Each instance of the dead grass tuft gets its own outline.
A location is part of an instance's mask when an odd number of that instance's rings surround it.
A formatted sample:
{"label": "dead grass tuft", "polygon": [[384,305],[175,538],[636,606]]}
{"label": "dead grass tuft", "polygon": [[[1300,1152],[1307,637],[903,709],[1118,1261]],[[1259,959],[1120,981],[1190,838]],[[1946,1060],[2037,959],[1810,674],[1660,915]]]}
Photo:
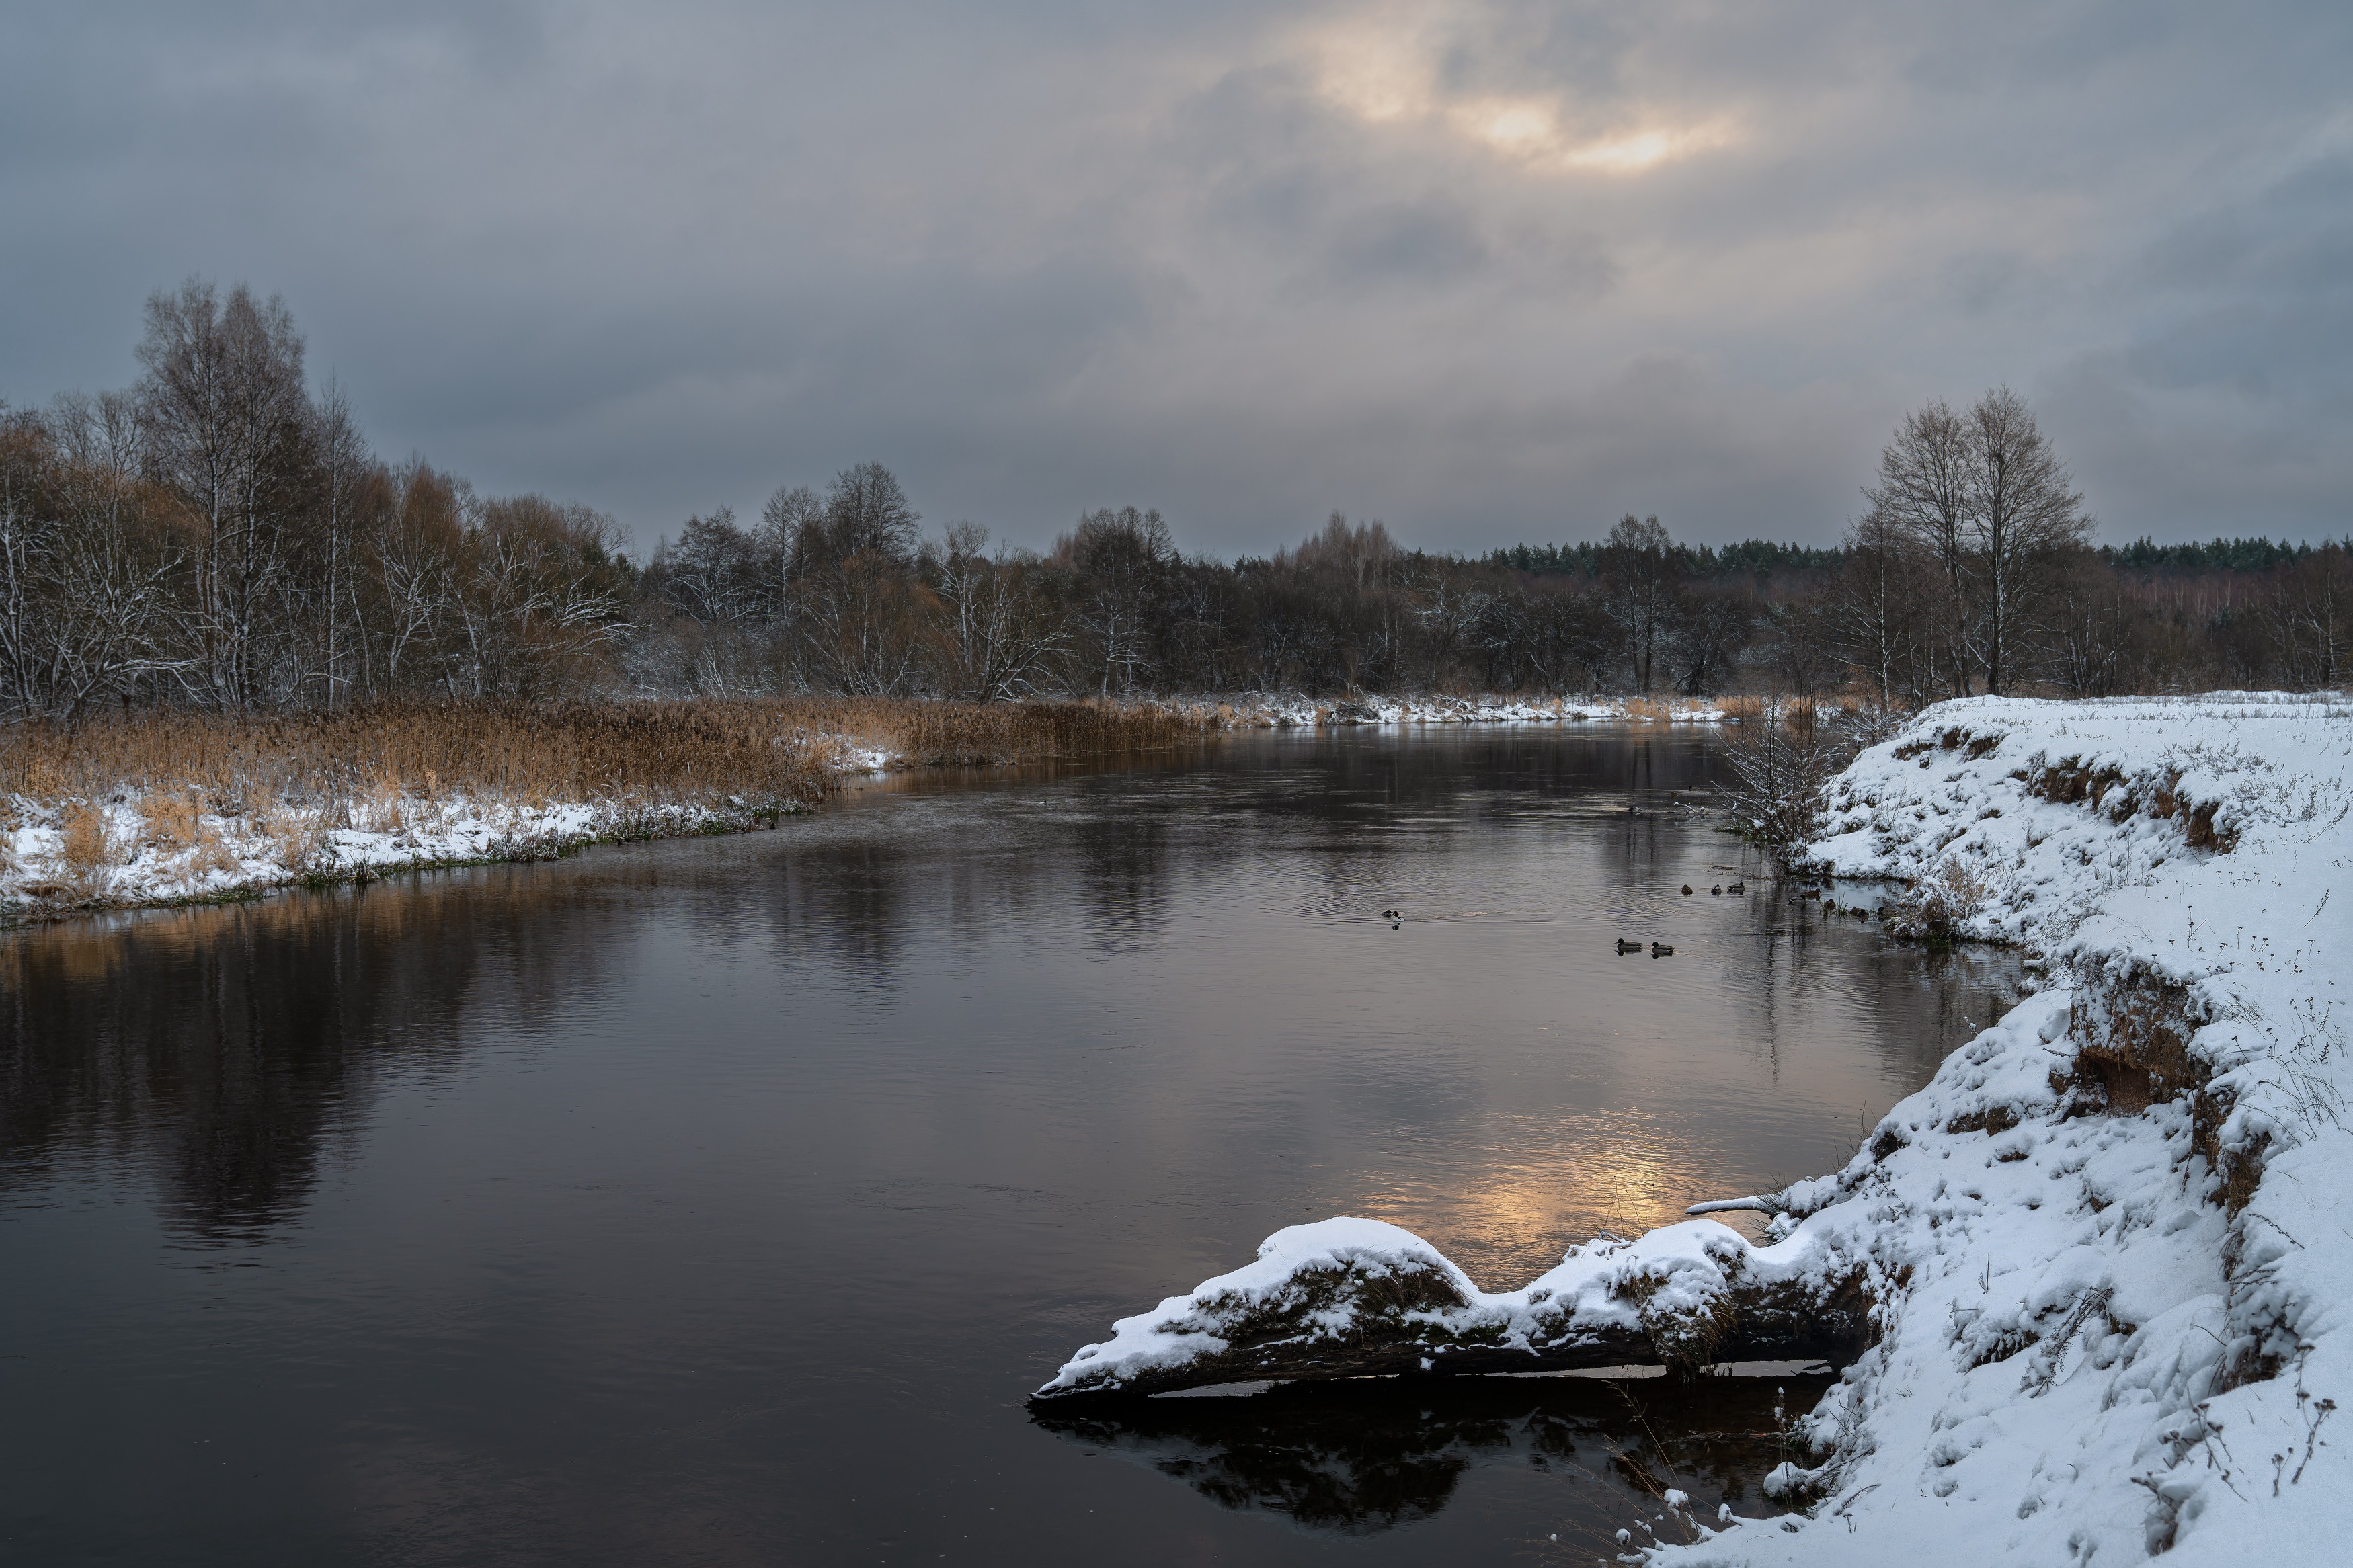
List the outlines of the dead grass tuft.
{"label": "dead grass tuft", "polygon": [[101,896],[106,890],[118,853],[105,809],[90,801],[72,801],[59,810],[58,826],[60,833],[58,862],[74,890],[87,899]]}
{"label": "dead grass tuft", "polygon": [[1738,720],[1744,724],[1757,720],[1765,714],[1767,706],[1766,699],[1759,695],[1725,696],[1716,700],[1716,706],[1727,718]]}
{"label": "dead grass tuft", "polygon": [[280,812],[271,818],[265,831],[280,863],[289,871],[299,874],[315,868],[325,842],[326,827],[322,816],[295,812]]}
{"label": "dead grass tuft", "polygon": [[151,795],[139,803],[139,813],[145,825],[144,844],[166,855],[182,853],[216,837],[204,824],[202,803],[189,795],[175,792]]}
{"label": "dead grass tuft", "polygon": [[1626,721],[1640,722],[1666,722],[1672,718],[1673,708],[1672,700],[1637,697],[1626,699],[1623,704],[1623,710]]}

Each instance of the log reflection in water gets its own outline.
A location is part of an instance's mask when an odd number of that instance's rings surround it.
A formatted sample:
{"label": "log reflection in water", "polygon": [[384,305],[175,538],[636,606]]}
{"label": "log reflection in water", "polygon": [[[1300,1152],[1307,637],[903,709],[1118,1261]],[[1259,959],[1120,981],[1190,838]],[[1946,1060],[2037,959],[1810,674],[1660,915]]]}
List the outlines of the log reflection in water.
{"label": "log reflection in water", "polygon": [[1229,1510],[1273,1513],[1315,1531],[1361,1536],[1430,1519],[1442,1510],[1472,1471],[1516,1465],[1581,1483],[1562,1490],[1562,1522],[1607,1534],[1674,1487],[1689,1494],[1703,1518],[1726,1501],[1745,1514],[1769,1510],[1757,1491],[1765,1474],[1789,1456],[1776,1419],[1777,1405],[1788,1422],[1810,1409],[1834,1379],[1820,1375],[1630,1379],[1466,1377],[1400,1389],[1393,1380],[1291,1384],[1249,1397],[1143,1397],[1075,1410],[1034,1406],[1032,1421],[1068,1442],[1148,1466]]}

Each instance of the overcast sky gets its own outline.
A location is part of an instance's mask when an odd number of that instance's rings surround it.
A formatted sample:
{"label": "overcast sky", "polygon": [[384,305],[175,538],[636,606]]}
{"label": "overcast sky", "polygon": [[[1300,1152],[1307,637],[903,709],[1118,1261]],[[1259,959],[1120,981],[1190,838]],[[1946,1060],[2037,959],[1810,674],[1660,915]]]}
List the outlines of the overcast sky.
{"label": "overcast sky", "polygon": [[1093,505],[1158,505],[1189,550],[1264,552],[1343,509],[1436,549],[1597,536],[1621,511],[1657,512],[1682,538],[1835,540],[1891,425],[1908,405],[2009,382],[2033,399],[2112,538],[2353,530],[2353,5],[2318,3],[1524,3],[1175,4],[1125,0],[564,3],[428,0],[380,4],[16,2],[0,30],[0,395],[17,404],[131,381],[142,300],[192,273],[282,294],[388,458],[421,452],[494,492],[533,489],[610,510],[647,545],[683,518],[873,458],[895,468],[931,522],[966,517],[1037,545]]}

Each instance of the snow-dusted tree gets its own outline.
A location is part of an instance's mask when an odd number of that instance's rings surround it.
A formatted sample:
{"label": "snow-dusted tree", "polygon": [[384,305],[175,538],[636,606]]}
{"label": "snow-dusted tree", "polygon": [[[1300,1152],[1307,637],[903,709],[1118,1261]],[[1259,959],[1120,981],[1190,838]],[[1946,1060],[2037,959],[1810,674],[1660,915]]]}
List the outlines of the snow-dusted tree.
{"label": "snow-dusted tree", "polygon": [[2308,690],[2337,688],[2353,679],[2353,543],[2327,542],[2284,570],[2264,611],[2264,621],[2284,672],[2291,682]]}
{"label": "snow-dusted tree", "polygon": [[158,291],[148,299],[146,332],[136,353],[146,373],[138,388],[149,468],[198,519],[194,616],[199,641],[197,693],[221,706],[245,707],[288,695],[270,647],[289,626],[283,598],[297,565],[298,532],[307,497],[312,415],[303,377],[304,342],[281,299],[257,301],[241,283],[223,300],[210,283],[192,279],[175,291]]}
{"label": "snow-dusted tree", "polygon": [[613,553],[616,528],[610,519],[584,505],[557,503],[536,494],[486,502],[468,534],[458,605],[464,651],[459,666],[465,687],[476,695],[540,699],[591,687],[602,667],[601,655],[620,626],[628,576]]}
{"label": "snow-dusted tree", "polygon": [[988,531],[976,523],[962,521],[948,526],[939,550],[926,552],[939,610],[934,621],[935,674],[939,689],[948,695],[983,702],[1022,696],[1042,684],[1053,661],[1066,650],[1068,641],[1062,620],[1041,589],[1035,558],[1001,549],[993,558],[987,553]]}
{"label": "snow-dusted tree", "polygon": [[1716,787],[1719,798],[1738,832],[1755,841],[1778,847],[1810,838],[1820,820],[1822,790],[1853,753],[1846,737],[1820,721],[1810,700],[1768,700],[1756,716],[1726,729],[1722,744],[1729,776]]}
{"label": "snow-dusted tree", "polygon": [[315,659],[318,689],[326,706],[334,707],[365,683],[359,578],[362,521],[371,502],[381,507],[389,497],[383,467],[374,457],[342,387],[331,382],[312,409],[312,447],[322,541],[319,574],[303,587],[310,613],[306,617],[320,638]]}
{"label": "snow-dusted tree", "polygon": [[71,719],[97,700],[130,696],[180,663],[174,588],[180,566],[167,498],[135,476],[130,462],[92,445],[87,429],[74,428],[90,404],[69,401],[52,422],[0,410],[0,713]]}

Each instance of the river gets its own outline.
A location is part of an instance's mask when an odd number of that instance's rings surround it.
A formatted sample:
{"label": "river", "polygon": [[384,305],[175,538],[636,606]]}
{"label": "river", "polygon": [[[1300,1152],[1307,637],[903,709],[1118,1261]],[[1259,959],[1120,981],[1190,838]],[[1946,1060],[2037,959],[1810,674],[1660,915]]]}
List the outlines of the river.
{"label": "river", "polygon": [[[2018,994],[2008,959],[1906,949],[1775,886],[1756,857],[1686,806],[1712,774],[1706,734],[1599,727],[1255,735],[1129,764],[901,776],[774,830],[0,933],[0,1557],[28,1563],[1444,1563],[1582,1552],[1660,1478],[1755,1512],[1774,1404],[1799,1407],[1820,1383],[1495,1381],[1411,1393],[1384,1385],[1032,1419],[1023,1396],[1113,1320],[1242,1262],[1280,1226],[1348,1213],[1412,1227],[1493,1289],[1523,1284],[1576,1241],[1843,1164],[1872,1121]],[[1672,943],[1672,957],[1616,953],[1617,936]]]}

